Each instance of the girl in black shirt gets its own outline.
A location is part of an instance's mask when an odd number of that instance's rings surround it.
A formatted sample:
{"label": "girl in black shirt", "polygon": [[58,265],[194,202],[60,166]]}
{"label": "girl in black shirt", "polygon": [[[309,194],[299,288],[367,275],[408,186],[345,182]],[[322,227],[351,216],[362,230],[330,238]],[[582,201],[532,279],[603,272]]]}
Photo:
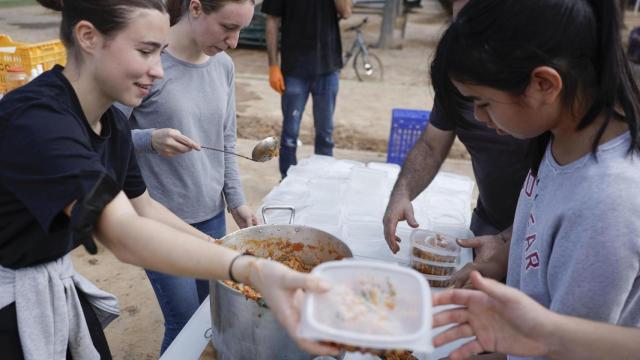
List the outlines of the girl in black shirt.
{"label": "girl in black shirt", "polygon": [[[96,288],[73,270],[68,253],[80,244],[95,253],[94,237],[122,261],[166,273],[205,279],[233,279],[255,286],[264,296],[276,316],[291,333],[297,319],[293,304],[295,289],[319,291],[325,287],[312,277],[295,272],[278,263],[246,256],[211,243],[211,239],[185,223],[149,196],[136,162],[125,117],[111,105],[115,101],[134,107],[146,96],[153,82],[163,76],[159,53],[167,42],[169,20],[163,0],[38,0],[44,6],[62,12],[61,38],[68,50],[67,68],[58,66],[0,100],[0,353],[11,358],[109,358],[110,354],[100,325],[109,321],[109,315],[115,313],[114,298]],[[307,351],[326,354],[334,350],[315,343],[299,341]]]}

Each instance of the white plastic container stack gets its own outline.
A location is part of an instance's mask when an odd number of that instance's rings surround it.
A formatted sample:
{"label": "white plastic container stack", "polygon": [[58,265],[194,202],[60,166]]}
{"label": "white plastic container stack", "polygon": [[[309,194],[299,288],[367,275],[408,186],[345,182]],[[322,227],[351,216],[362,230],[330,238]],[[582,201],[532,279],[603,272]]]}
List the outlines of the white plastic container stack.
{"label": "white plastic container stack", "polygon": [[354,168],[351,173],[346,192],[346,200],[344,213],[347,221],[381,221],[386,205],[389,196],[387,186],[387,175],[384,171],[365,168]]}
{"label": "white plastic container stack", "polygon": [[351,176],[352,169],[357,168],[364,168],[365,164],[361,162],[357,161],[349,160],[336,160],[331,166],[326,169],[322,176],[329,178],[347,179]]}
{"label": "white plastic container stack", "polygon": [[296,223],[298,224],[302,224],[326,231],[340,239],[343,238],[341,209],[329,210],[322,209],[315,207],[305,208],[299,215],[298,213]]}
{"label": "white plastic container stack", "polygon": [[[392,187],[401,169],[398,165],[375,162],[365,163],[349,160],[338,160],[332,157],[315,155],[305,159],[301,159],[297,165],[290,168],[287,177],[264,198],[263,205],[294,206],[296,214],[295,223],[314,227],[328,232],[340,238],[354,251],[355,256],[365,259],[375,259],[410,266],[410,235],[413,230],[405,221],[398,223],[396,234],[404,240],[400,245],[400,251],[394,255],[389,249],[384,238],[382,220]],[[430,187],[413,201],[414,214],[421,228],[433,230],[442,229],[457,232],[468,232],[471,214],[471,202],[474,185],[473,181],[467,177],[441,172],[435,178]],[[271,210],[268,216],[270,222],[279,224],[288,223],[290,212],[283,210]]]}
{"label": "white plastic container stack", "polygon": [[382,221],[357,221],[347,220],[343,227],[344,240],[350,247],[355,257],[361,257],[377,259],[382,259],[386,257],[386,259],[392,258],[391,252],[388,248],[384,237]]}
{"label": "white plastic container stack", "polygon": [[377,262],[350,260],[324,263],[315,268],[311,273],[323,278],[333,286],[330,291],[320,294],[308,293],[303,306],[301,323],[298,330],[299,336],[320,341],[328,341],[351,346],[374,349],[402,349],[428,353],[433,350],[431,340],[431,323],[432,319],[430,290],[425,280],[417,273],[406,268]]}
{"label": "white plastic container stack", "polygon": [[420,216],[419,222],[424,222],[426,216],[428,219],[428,226],[420,224],[422,228],[432,228],[437,226],[466,227],[470,226],[471,212],[471,202],[473,194],[474,182],[467,177],[449,173],[441,172],[434,179],[427,189],[416,198],[412,203],[417,217]]}
{"label": "white plastic container stack", "polygon": [[340,210],[344,198],[343,198],[347,185],[347,179],[329,178],[315,178],[308,181],[308,190],[311,202],[313,206],[322,210]]}
{"label": "white plastic container stack", "polygon": [[427,230],[417,229],[411,233],[411,267],[417,271],[422,273],[432,287],[446,287],[450,284],[448,282],[460,263],[461,248],[456,242],[456,237],[445,234]]}
{"label": "white plastic container stack", "polygon": [[280,184],[282,185],[275,188],[265,197],[264,202],[265,204],[274,205],[289,205],[294,206],[297,208],[305,207],[310,205],[309,200],[308,180],[301,178],[295,178],[287,178]]}

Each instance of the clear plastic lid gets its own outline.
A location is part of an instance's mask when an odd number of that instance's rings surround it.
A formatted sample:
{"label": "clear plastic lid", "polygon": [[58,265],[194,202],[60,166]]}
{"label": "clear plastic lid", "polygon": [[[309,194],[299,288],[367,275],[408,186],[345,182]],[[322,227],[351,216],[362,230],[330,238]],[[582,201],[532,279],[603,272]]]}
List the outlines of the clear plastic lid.
{"label": "clear plastic lid", "polygon": [[312,273],[327,280],[333,286],[328,292],[320,294],[308,293],[302,311],[302,318],[299,330],[300,336],[314,340],[329,341],[352,346],[375,349],[400,349],[427,352],[434,350],[431,343],[431,294],[425,278],[415,271],[395,265],[375,261],[345,260],[324,263],[313,269]]}
{"label": "clear plastic lid", "polygon": [[412,256],[426,260],[439,262],[442,263],[458,263],[461,250],[454,237],[440,233],[422,229],[417,229],[412,232],[411,236]]}

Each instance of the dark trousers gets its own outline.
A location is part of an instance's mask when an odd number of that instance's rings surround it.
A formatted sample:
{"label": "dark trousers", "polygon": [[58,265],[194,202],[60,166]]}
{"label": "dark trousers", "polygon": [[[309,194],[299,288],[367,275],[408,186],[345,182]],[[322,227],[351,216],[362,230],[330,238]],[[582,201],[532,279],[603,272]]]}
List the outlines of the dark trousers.
{"label": "dark trousers", "polygon": [[333,117],[339,85],[339,71],[327,74],[305,77],[285,76],[285,91],[281,98],[282,103],[283,121],[279,162],[281,175],[284,179],[290,166],[297,164],[296,150],[301,120],[309,95],[312,95],[315,136],[315,154],[332,156],[334,144],[332,139],[333,127]]}

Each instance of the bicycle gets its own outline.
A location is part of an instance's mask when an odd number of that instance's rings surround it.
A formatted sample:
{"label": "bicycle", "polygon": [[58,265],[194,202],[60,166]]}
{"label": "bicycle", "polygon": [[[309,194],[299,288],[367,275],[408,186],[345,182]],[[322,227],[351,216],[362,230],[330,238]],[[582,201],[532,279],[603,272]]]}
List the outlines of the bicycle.
{"label": "bicycle", "polygon": [[354,56],[353,65],[354,70],[359,81],[382,81],[383,77],[383,66],[381,60],[374,54],[369,51],[368,47],[365,43],[361,28],[368,22],[368,18],[366,16],[360,24],[350,27],[346,31],[356,31],[356,37],[350,48],[350,50],[345,53],[344,66],[346,66],[352,56]]}

